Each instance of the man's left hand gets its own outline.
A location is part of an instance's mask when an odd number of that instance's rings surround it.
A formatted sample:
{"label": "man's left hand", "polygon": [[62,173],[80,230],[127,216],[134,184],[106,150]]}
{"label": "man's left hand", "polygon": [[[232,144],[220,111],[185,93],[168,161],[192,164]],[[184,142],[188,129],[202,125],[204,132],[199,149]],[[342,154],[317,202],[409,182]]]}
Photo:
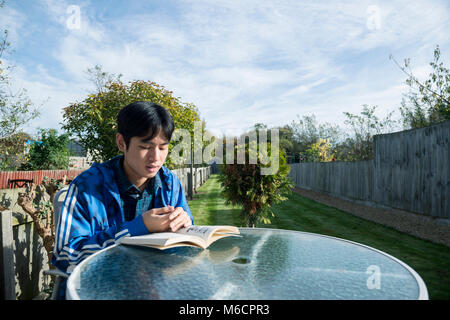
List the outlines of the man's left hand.
{"label": "man's left hand", "polygon": [[174,232],[184,227],[188,227],[192,225],[192,222],[190,217],[186,211],[184,211],[182,207],[176,207],[174,211],[169,215],[170,223],[169,227],[170,231]]}

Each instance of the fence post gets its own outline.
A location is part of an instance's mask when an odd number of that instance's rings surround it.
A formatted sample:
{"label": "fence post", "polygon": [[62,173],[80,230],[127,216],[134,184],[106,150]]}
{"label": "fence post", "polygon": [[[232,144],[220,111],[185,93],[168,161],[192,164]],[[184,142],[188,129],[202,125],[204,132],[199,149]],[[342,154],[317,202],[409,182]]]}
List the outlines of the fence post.
{"label": "fence post", "polygon": [[15,289],[15,281],[14,258],[13,236],[12,221],[12,210],[6,210],[4,211],[0,211],[0,249],[1,247],[0,256],[0,289],[1,287],[0,298],[2,300],[16,300]]}
{"label": "fence post", "polygon": [[187,173],[188,181],[188,200],[192,200],[193,198],[193,171],[191,166],[190,172]]}

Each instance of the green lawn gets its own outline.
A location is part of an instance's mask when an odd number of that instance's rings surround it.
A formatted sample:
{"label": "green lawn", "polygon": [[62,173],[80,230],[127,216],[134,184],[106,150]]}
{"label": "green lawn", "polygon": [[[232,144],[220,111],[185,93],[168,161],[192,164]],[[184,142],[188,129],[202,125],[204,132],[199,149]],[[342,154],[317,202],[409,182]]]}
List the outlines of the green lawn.
{"label": "green lawn", "polygon": [[[293,193],[288,200],[272,208],[276,216],[272,220],[272,224],[256,226],[261,227],[296,230],[327,235],[362,243],[385,252],[401,260],[418,272],[426,284],[430,299],[450,299],[450,248],[417,238],[373,222],[362,219],[340,210],[330,207]],[[189,201],[189,205],[194,216],[195,224],[202,225],[228,225],[243,226],[239,207],[234,207],[226,204],[220,193],[221,189],[216,175],[212,175],[210,179],[199,189],[193,200]]]}

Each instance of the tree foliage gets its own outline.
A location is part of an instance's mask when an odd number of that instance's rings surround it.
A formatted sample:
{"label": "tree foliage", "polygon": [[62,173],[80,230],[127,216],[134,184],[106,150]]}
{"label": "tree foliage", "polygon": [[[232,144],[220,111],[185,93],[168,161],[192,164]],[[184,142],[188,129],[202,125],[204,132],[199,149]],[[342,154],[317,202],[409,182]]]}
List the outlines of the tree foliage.
{"label": "tree foliage", "polygon": [[362,110],[359,115],[346,112],[344,113],[347,119],[343,122],[349,126],[352,133],[343,143],[341,143],[338,149],[338,159],[346,161],[366,160],[373,159],[373,139],[374,135],[390,132],[395,127],[396,121],[392,119],[393,112],[388,113],[383,119],[379,118],[375,113],[377,106],[371,106],[364,104]]}
{"label": "tree foliage", "polygon": [[[33,104],[28,97],[25,88],[15,92],[11,89],[11,83],[10,72],[13,66],[5,65],[3,58],[5,54],[9,52],[11,44],[8,40],[8,30],[3,30],[0,39],[0,170],[16,170],[23,163],[24,157],[24,143],[29,136],[23,132],[24,126],[39,116],[39,108]],[[4,1],[0,1],[0,8],[4,5]]]}
{"label": "tree foliage", "polygon": [[296,151],[296,146],[295,141],[293,138],[294,133],[292,129],[288,124],[284,126],[276,128],[279,130],[280,148],[284,151],[285,154],[290,153],[295,153]]}
{"label": "tree foliage", "polygon": [[280,145],[287,146],[285,149],[288,154],[300,155],[300,161],[313,162],[323,162],[335,160],[347,161],[367,160],[373,158],[373,148],[372,143],[374,135],[384,133],[391,132],[396,128],[397,122],[392,119],[393,111],[383,118],[379,118],[375,113],[378,106],[373,106],[363,105],[360,114],[354,114],[347,112],[343,112],[347,119],[343,122],[349,127],[345,131],[337,125],[326,123],[318,123],[314,114],[310,115],[306,115],[296,121],[292,121],[291,125],[283,127],[283,134],[279,133],[281,138],[282,134],[287,141],[282,143],[283,139],[280,139]]}
{"label": "tree foliage", "polygon": [[15,171],[19,169],[26,161],[25,146],[25,142],[31,139],[31,136],[23,132],[17,132],[19,133],[9,135],[0,139],[0,171]]}
{"label": "tree foliage", "polygon": [[[94,161],[105,161],[121,153],[116,147],[115,137],[117,129],[116,120],[117,115],[121,108],[135,101],[149,101],[160,104],[167,109],[173,118],[175,124],[175,128],[183,128],[193,132],[194,122],[199,120],[198,111],[194,104],[181,102],[179,98],[173,96],[173,92],[165,89],[164,87],[153,82],[139,81],[135,81],[125,84],[119,80],[105,83],[105,89],[95,94],[89,94],[87,98],[83,101],[78,103],[74,103],[64,109],[63,120],[63,127],[67,132],[71,132],[78,138],[80,143],[92,157]],[[171,168],[171,162],[169,158],[165,164]],[[170,153],[172,146],[169,146]]]}
{"label": "tree foliage", "polygon": [[304,115],[303,117],[297,116],[297,121],[292,121],[290,125],[284,128],[291,131],[292,147],[291,151],[287,151],[287,153],[294,153],[300,155],[304,161],[316,161],[316,158],[311,159],[307,159],[307,156],[310,151],[312,146],[319,143],[320,139],[325,139],[329,142],[331,153],[337,145],[342,134],[340,127],[329,123],[318,123],[318,122],[314,114],[309,115]]}
{"label": "tree foliage", "polygon": [[91,68],[88,68],[86,72],[87,76],[87,79],[93,83],[97,93],[104,92],[108,84],[116,81],[120,81],[122,74],[117,75],[113,74],[110,73],[103,70],[102,66],[98,64]]}
{"label": "tree foliage", "polygon": [[67,170],[70,164],[70,154],[68,149],[69,137],[69,133],[59,135],[55,129],[40,129],[38,141],[33,141],[30,147],[30,149],[27,155],[27,162],[22,166],[21,170]]}
{"label": "tree foliage", "polygon": [[332,160],[333,158],[332,150],[331,149],[331,145],[328,139],[324,139],[320,138],[317,142],[311,144],[309,148],[306,151],[306,160],[312,162],[328,162]]}
{"label": "tree foliage", "polygon": [[432,71],[423,83],[412,73],[410,65],[410,59],[404,59],[404,66],[400,66],[392,56],[390,57],[397,65],[408,77],[406,83],[411,89],[402,99],[400,110],[402,117],[404,128],[418,128],[431,125],[437,123],[450,119],[450,70],[446,68],[440,58],[441,55],[439,46],[436,46],[434,53],[434,59],[430,64]]}
{"label": "tree foliage", "polygon": [[227,202],[235,205],[239,205],[243,206],[242,215],[245,223],[250,227],[254,227],[256,222],[266,223],[270,223],[270,217],[275,216],[271,209],[272,205],[288,199],[287,196],[291,191],[292,183],[288,176],[289,168],[282,150],[278,150],[273,154],[270,142],[266,144],[267,148],[266,153],[268,159],[273,159],[273,156],[278,156],[279,167],[274,174],[268,175],[261,174],[261,168],[268,167],[273,163],[263,161],[259,161],[255,164],[251,164],[249,160],[249,150],[256,147],[250,145],[251,141],[245,144],[245,164],[238,164],[237,159],[237,144],[234,149],[234,164],[223,164],[219,180],[223,190],[222,192]]}

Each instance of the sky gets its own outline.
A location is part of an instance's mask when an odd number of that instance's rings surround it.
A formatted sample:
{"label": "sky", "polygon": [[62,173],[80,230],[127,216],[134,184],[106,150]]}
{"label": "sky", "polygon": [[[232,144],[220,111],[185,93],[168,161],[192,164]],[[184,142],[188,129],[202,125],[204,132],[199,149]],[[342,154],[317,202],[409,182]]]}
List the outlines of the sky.
{"label": "sky", "polygon": [[11,73],[13,88],[26,88],[31,101],[41,106],[41,116],[26,127],[25,131],[32,134],[39,128],[61,128],[63,108],[75,102],[82,102],[95,88],[86,75],[86,70],[98,64],[108,73],[121,74],[124,82],[136,80],[154,81],[174,93],[182,102],[195,104],[202,120],[206,120],[206,128],[215,135],[237,135],[250,129],[257,123],[263,123],[271,127],[287,125],[305,115],[314,114],[318,122],[344,126],[344,112],[360,113],[364,104],[377,105],[377,116],[384,117],[389,111],[398,110],[403,94],[407,93],[406,76],[389,58],[390,54],[401,64],[405,58],[410,58],[413,73],[420,79],[425,79],[431,71],[430,65],[436,45],[440,46],[442,59],[448,68],[450,59],[450,2],[444,0],[408,1],[379,1],[225,0],[221,1],[183,0],[97,0],[93,1],[61,0],[6,0],[5,6],[0,9],[0,29],[9,29],[12,52],[5,57],[5,64],[15,66]]}

